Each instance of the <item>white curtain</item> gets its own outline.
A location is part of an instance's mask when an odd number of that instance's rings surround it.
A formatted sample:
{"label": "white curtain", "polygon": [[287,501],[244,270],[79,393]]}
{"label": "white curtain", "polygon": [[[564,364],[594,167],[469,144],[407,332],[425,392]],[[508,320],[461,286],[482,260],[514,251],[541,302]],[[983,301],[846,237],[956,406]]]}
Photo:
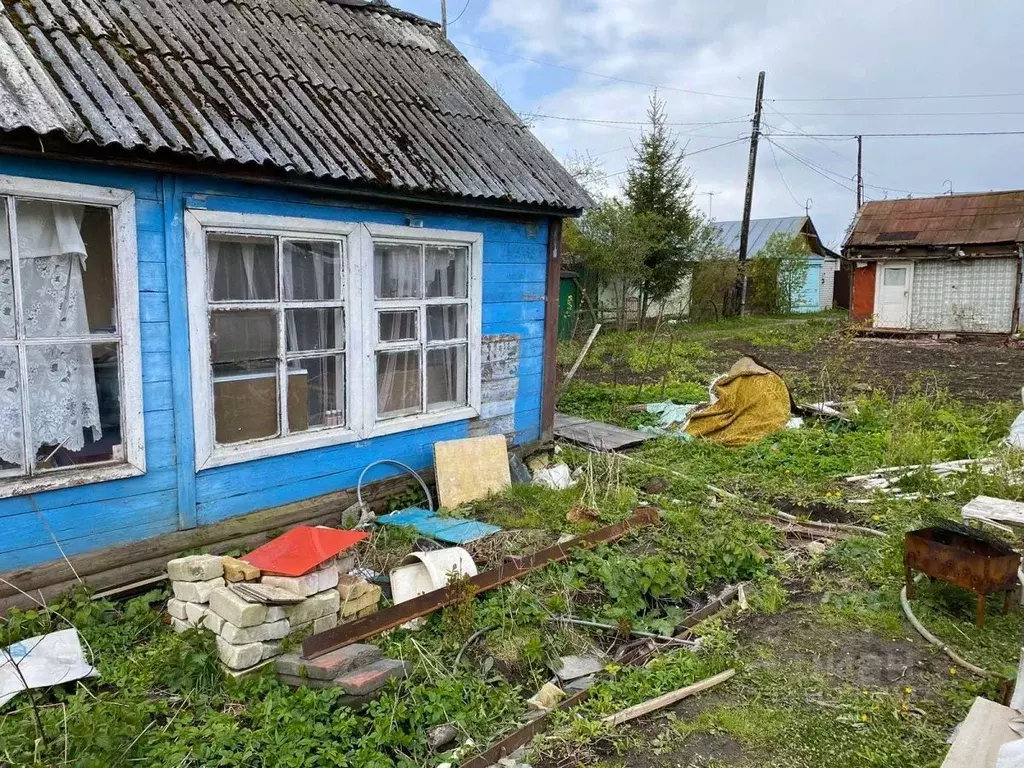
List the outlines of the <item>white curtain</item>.
{"label": "white curtain", "polygon": [[[419,360],[420,350],[407,351],[393,351],[377,354],[378,414],[383,415],[419,411],[421,402]],[[421,263],[418,246],[378,246],[375,250],[375,295],[379,298],[407,298],[420,296]],[[418,338],[418,312],[396,310],[390,317],[390,335],[381,341]]]}
{"label": "white curtain", "polygon": [[[89,328],[82,277],[87,255],[80,229],[84,210],[83,206],[21,200],[17,205],[18,245],[25,337],[32,338],[89,335]],[[73,452],[85,446],[85,429],[91,430],[94,441],[102,437],[91,346],[87,344],[55,344],[27,347],[31,436],[29,443],[34,453],[44,446],[60,447]],[[0,460],[21,466],[24,462],[16,349],[5,345],[0,353]],[[5,217],[0,225],[0,338],[13,338],[15,319],[9,231]]]}

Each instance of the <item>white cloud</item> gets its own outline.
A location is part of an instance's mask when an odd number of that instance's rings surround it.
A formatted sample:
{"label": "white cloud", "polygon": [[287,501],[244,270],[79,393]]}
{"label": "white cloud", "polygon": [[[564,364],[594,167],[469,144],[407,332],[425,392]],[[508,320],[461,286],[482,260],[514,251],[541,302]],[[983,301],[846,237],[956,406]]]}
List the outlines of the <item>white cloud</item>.
{"label": "white cloud", "polygon": [[[622,78],[688,90],[737,95],[738,99],[715,98],[662,89],[672,122],[722,121],[750,113],[758,69],[768,72],[766,95],[769,99],[1009,92],[1022,91],[1018,32],[1024,24],[1024,4],[1013,0],[969,3],[964,0],[868,0],[825,3],[815,0],[715,3],[704,0],[490,0],[476,30],[511,53]],[[939,194],[946,179],[952,179],[957,192],[1022,186],[1020,171],[1024,137],[989,138],[865,140],[866,182],[892,191],[868,187],[868,197],[905,196],[901,190]],[[840,133],[1020,129],[1024,115],[881,116],[870,113],[1024,111],[1024,98],[896,101],[770,101],[765,115],[769,129]],[[782,151],[761,142],[754,215],[789,215],[802,211],[806,198],[814,198],[810,210],[825,238],[839,239],[854,210],[853,184],[855,144],[776,136],[777,141],[811,163],[839,175],[831,182]],[[507,95],[516,108],[572,117],[626,121],[643,120],[649,89],[509,59],[470,52],[489,78],[510,86]],[[560,155],[587,150],[599,156],[610,174],[624,169],[636,129],[543,119],[534,126],[539,137]],[[693,156],[691,163],[699,191],[715,191],[714,208],[717,219],[739,217],[748,147],[740,144]],[[695,151],[749,131],[747,124],[676,128]]]}

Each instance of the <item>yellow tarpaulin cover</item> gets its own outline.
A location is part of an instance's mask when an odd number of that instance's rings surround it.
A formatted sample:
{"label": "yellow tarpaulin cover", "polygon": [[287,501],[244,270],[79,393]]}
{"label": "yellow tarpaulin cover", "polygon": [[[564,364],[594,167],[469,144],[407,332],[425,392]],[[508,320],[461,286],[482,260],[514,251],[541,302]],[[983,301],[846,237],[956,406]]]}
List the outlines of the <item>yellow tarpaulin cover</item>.
{"label": "yellow tarpaulin cover", "polygon": [[789,390],[780,376],[746,357],[740,359],[727,374],[712,383],[712,402],[698,407],[691,412],[685,432],[693,437],[702,437],[726,446],[735,447],[748,445],[784,428],[790,419],[791,401]]}

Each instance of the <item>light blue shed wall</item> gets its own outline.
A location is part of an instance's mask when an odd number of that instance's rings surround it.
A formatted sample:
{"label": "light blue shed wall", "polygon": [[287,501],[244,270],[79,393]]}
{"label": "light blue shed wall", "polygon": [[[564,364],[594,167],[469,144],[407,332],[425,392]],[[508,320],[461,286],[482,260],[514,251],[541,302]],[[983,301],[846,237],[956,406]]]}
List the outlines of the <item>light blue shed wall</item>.
{"label": "light blue shed wall", "polygon": [[808,266],[803,285],[795,302],[794,311],[800,313],[810,313],[820,311],[820,298],[822,278],[823,258],[811,255],[808,259]]}
{"label": "light blue shed wall", "polygon": [[[422,218],[425,227],[480,232],[484,235],[483,334],[518,336],[519,362],[494,375],[516,379],[514,413],[501,413],[485,403],[483,416],[505,416],[514,427],[516,444],[538,439],[540,428],[548,219],[510,220],[454,210],[402,209],[402,205],[370,206],[268,186],[237,183],[199,177],[165,175],[84,164],[45,161],[0,155],[0,173],[130,189],[135,192],[138,238],[142,364],[147,473],[140,477],[0,500],[0,572],[60,558],[54,536],[68,556],[213,522],[355,486],[361,468],[379,458],[396,458],[419,469],[431,466],[433,442],[468,436],[472,422],[465,421],[353,443],[195,472],[182,217],[186,207],[362,222],[404,225],[409,214]],[[366,479],[380,479],[395,473],[390,468],[376,468]]]}

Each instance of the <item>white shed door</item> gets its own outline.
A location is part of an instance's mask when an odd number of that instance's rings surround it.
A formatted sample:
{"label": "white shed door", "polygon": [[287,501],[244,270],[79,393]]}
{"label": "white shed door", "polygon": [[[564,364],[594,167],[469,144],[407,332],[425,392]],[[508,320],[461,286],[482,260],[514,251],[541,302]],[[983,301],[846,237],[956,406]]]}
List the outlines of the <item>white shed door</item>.
{"label": "white shed door", "polygon": [[885,328],[908,328],[910,317],[910,295],[914,265],[912,262],[880,263],[877,276],[876,309],[875,326]]}
{"label": "white shed door", "polygon": [[952,332],[974,332],[1007,333],[1011,332],[1017,279],[1017,261],[1013,259],[976,259],[961,261],[921,261],[917,263],[913,278],[913,298],[912,327],[916,329]]}

